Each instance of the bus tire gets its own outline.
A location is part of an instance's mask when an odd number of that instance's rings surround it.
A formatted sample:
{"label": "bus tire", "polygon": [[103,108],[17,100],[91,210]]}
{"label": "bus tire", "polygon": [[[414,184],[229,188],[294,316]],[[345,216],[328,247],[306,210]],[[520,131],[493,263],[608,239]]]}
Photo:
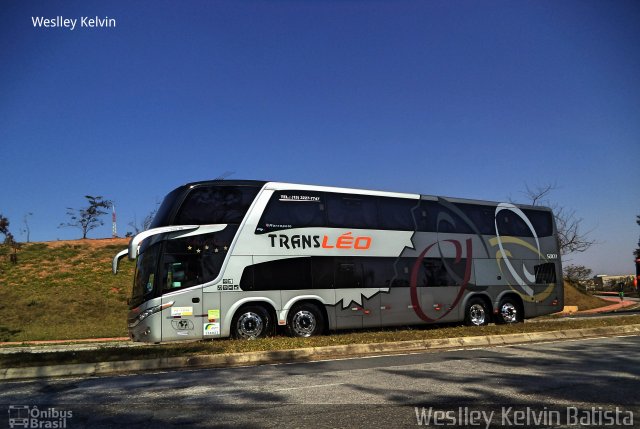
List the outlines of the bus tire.
{"label": "bus tire", "polygon": [[512,297],[504,297],[500,302],[498,308],[497,323],[504,324],[511,324],[523,322],[524,316],[521,305]]}
{"label": "bus tire", "polygon": [[483,326],[489,324],[490,313],[488,307],[486,303],[483,299],[479,298],[471,298],[467,304],[465,311],[465,317],[464,321],[466,326]]}
{"label": "bus tire", "polygon": [[289,336],[296,337],[309,337],[321,334],[323,332],[325,323],[323,314],[316,305],[308,303],[303,303],[294,306],[288,314],[287,323],[287,332]]}
{"label": "bus tire", "polygon": [[253,339],[266,337],[272,331],[273,321],[271,315],[264,307],[256,305],[244,307],[237,311],[232,320],[231,331],[232,337],[236,339]]}

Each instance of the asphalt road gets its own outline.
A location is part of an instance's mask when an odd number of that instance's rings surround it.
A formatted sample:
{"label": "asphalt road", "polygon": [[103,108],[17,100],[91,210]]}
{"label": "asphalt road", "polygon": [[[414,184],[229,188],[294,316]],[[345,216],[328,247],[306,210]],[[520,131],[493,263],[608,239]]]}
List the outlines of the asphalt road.
{"label": "asphalt road", "polygon": [[[619,427],[629,423],[630,412],[634,412],[633,426],[640,426],[640,336],[633,336],[440,352],[239,368],[164,372],[104,377],[8,382],[0,384],[0,425],[9,424],[9,418],[35,418],[35,422],[55,422],[68,428],[240,427],[245,428],[334,427],[418,427],[418,418],[430,418],[431,427],[487,427],[484,418],[491,418],[493,427],[514,426],[518,423],[530,423],[519,427],[563,427],[567,417],[570,423],[592,423],[581,427],[600,427],[608,422],[607,418],[618,418]],[[547,425],[539,425],[533,418],[547,418]]]}

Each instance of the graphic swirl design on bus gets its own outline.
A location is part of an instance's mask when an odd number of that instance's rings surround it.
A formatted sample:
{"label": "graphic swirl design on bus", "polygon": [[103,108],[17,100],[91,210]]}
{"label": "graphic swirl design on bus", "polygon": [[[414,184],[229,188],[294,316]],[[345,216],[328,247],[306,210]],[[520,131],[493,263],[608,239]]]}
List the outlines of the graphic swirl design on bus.
{"label": "graphic swirl design on bus", "polygon": [[[419,318],[427,322],[435,322],[443,318],[459,305],[464,294],[470,284],[472,268],[473,252],[473,239],[465,239],[465,252],[463,253],[463,245],[458,239],[438,239],[434,242],[428,244],[417,257],[411,271],[410,282],[410,292],[412,307]],[[511,290],[517,293],[523,300],[531,302],[538,302],[547,298],[554,291],[555,283],[548,283],[546,288],[542,292],[535,294],[532,285],[536,283],[535,273],[531,273],[523,262],[519,272],[510,259],[513,254],[510,250],[510,246],[517,246],[535,255],[538,261],[545,264],[550,259],[541,253],[538,235],[531,222],[522,210],[510,203],[501,203],[496,207],[494,215],[495,237],[488,239],[492,248],[498,248],[495,254],[495,260],[502,278],[504,278]],[[447,306],[444,312],[435,317],[428,316],[421,306],[418,291],[418,279],[423,260],[431,254],[440,259],[444,268],[460,287],[451,304]],[[508,210],[520,218],[529,229],[535,242],[535,246],[520,238],[501,234],[498,224],[498,214],[504,210]],[[439,198],[438,202],[454,213],[467,224],[480,240],[488,258],[492,257],[490,251],[482,237],[478,227],[459,209],[444,198]],[[453,246],[455,250],[455,256],[454,265],[463,264],[464,268],[464,277],[460,277],[446,259],[443,250],[443,246]],[[437,229],[436,233],[441,235],[440,228],[441,223],[448,223],[455,227],[455,220],[445,212],[439,212],[436,223]],[[425,278],[424,286],[431,286]],[[381,289],[382,293],[389,290]]]}

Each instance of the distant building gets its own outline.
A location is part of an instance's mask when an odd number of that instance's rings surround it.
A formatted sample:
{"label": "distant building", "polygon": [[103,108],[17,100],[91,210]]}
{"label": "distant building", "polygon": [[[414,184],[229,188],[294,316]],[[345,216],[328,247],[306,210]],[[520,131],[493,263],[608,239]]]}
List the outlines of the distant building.
{"label": "distant building", "polygon": [[605,289],[610,289],[616,287],[619,282],[623,282],[626,285],[633,280],[633,275],[610,275],[603,274],[599,275],[596,275],[593,279],[596,289],[602,290]]}

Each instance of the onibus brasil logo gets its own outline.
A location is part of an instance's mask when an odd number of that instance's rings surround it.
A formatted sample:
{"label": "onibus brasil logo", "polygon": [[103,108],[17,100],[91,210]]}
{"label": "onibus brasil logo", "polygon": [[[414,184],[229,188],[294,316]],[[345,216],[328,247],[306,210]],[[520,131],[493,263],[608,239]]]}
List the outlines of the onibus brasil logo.
{"label": "onibus brasil logo", "polygon": [[9,424],[9,428],[42,428],[57,429],[68,428],[67,423],[73,416],[73,412],[69,410],[63,410],[51,407],[41,410],[37,406],[19,405],[10,405],[8,410]]}

